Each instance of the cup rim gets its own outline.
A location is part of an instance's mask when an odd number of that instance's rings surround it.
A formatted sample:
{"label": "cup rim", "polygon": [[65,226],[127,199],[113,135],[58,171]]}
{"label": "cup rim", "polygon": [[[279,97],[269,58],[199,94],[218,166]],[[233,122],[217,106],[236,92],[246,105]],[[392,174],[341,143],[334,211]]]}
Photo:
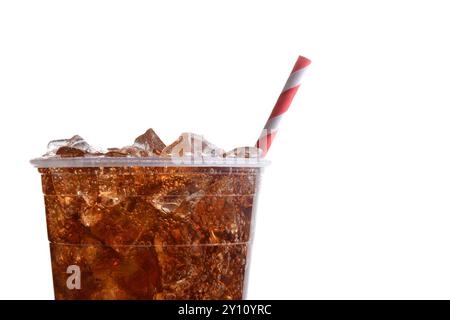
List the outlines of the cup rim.
{"label": "cup rim", "polygon": [[167,157],[116,157],[97,156],[93,157],[72,157],[68,158],[54,157],[45,157],[35,158],[29,161],[35,168],[69,168],[74,167],[78,168],[89,167],[238,167],[261,168],[265,167],[270,164],[270,161],[260,158],[222,158],[200,157],[193,158],[191,157],[179,157],[175,158]]}

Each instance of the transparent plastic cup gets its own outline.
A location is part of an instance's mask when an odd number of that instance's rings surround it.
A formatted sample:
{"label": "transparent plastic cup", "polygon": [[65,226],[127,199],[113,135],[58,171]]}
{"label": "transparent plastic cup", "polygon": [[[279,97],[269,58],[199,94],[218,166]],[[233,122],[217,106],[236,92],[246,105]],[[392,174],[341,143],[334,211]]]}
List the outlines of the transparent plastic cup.
{"label": "transparent plastic cup", "polygon": [[39,158],[31,161],[41,173],[51,254],[55,299],[243,299],[246,295],[246,287],[258,189],[261,173],[267,162],[255,159],[204,160],[200,162],[182,161],[173,162],[169,159],[153,158],[118,158],[95,157],[91,158]]}

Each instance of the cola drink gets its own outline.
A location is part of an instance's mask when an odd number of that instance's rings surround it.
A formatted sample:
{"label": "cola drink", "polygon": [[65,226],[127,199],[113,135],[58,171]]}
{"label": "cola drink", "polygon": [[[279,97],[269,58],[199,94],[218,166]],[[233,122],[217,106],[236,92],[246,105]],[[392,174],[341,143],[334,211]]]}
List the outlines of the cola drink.
{"label": "cola drink", "polygon": [[[32,161],[41,174],[51,255],[55,299],[241,299],[245,297],[255,212],[255,205],[261,173],[264,163],[259,159],[239,158],[237,151],[229,152],[230,158],[223,152],[207,143],[201,146],[213,151],[215,158],[202,156],[202,162],[182,162],[167,158],[175,145],[167,147],[159,140],[154,143],[154,134],[147,134],[148,142],[143,137],[131,147],[110,149],[106,152],[99,152],[80,142],[80,138],[57,142],[57,150],[49,153],[44,157]],[[175,147],[178,156],[181,149]]]}

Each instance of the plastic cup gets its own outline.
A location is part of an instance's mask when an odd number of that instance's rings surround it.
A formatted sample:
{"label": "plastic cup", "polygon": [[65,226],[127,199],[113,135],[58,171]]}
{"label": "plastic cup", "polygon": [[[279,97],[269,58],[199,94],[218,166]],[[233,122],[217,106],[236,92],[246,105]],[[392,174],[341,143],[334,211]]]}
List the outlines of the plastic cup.
{"label": "plastic cup", "polygon": [[159,158],[40,158],[31,161],[41,173],[51,254],[55,299],[243,299],[246,295],[249,261],[252,242],[256,200],[261,173],[267,162],[253,159],[235,159],[203,161],[199,163],[173,161]]}

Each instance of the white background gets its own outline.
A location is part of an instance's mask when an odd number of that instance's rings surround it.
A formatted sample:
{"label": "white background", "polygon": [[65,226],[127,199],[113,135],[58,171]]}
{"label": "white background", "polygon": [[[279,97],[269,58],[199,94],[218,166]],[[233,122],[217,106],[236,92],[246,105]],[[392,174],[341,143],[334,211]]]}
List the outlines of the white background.
{"label": "white background", "polygon": [[123,146],[151,126],[170,144],[183,130],[200,133],[216,144],[225,148],[254,143],[298,55],[305,55],[313,61],[295,100],[280,126],[280,130],[268,156],[272,163],[265,173],[260,197],[248,297],[254,299],[341,299],[450,298],[450,151],[449,41],[450,21],[445,1],[195,1],[0,1],[0,122],[2,153],[0,181],[0,299],[53,299],[49,254],[39,174],[27,161],[44,153],[48,140],[79,134],[96,146]]}

